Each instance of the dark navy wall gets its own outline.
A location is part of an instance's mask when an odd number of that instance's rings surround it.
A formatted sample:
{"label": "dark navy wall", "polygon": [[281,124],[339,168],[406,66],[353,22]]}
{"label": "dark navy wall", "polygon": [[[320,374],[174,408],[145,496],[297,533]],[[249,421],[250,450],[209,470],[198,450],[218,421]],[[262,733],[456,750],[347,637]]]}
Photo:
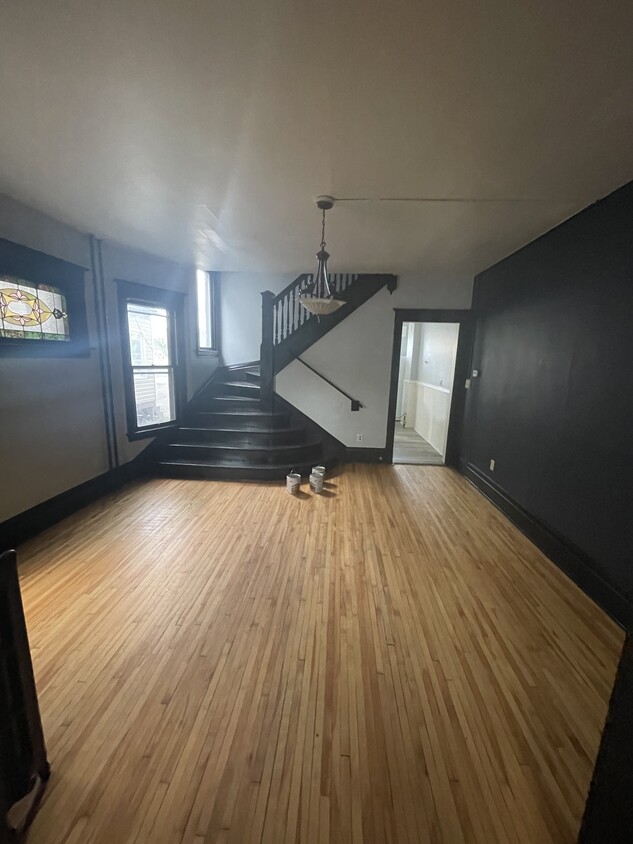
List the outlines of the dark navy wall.
{"label": "dark navy wall", "polygon": [[[472,368],[481,370],[467,397],[462,460],[538,523],[578,552],[591,571],[633,606],[633,186],[632,182],[476,277],[473,305],[478,317]],[[494,473],[488,468],[491,457],[496,461]]]}

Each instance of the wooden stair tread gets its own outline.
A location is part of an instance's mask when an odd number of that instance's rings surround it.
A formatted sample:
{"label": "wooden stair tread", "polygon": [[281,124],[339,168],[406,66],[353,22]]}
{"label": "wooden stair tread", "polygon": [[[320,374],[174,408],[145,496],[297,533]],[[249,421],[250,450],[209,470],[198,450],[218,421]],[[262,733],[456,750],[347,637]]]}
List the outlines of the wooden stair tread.
{"label": "wooden stair tread", "polygon": [[[222,401],[242,403],[248,403],[259,402],[259,399],[254,397],[237,395],[238,394],[223,394],[219,395],[210,396],[208,400],[211,401]],[[259,390],[259,386],[257,389]]]}
{"label": "wooden stair tread", "polygon": [[221,382],[223,386],[227,386],[243,388],[250,390],[256,391],[260,391],[260,385],[253,382],[245,381],[241,381],[225,381]]}
{"label": "wooden stair tread", "polygon": [[211,427],[199,426],[182,426],[177,430],[187,432],[204,432],[235,433],[240,435],[249,434],[287,434],[300,432],[305,430],[302,426],[289,427],[282,427],[276,428],[271,426],[258,428],[256,427],[219,427],[215,426]]}
{"label": "wooden stair tread", "polygon": [[257,463],[251,462],[240,465],[233,462],[224,460],[219,458],[212,460],[171,459],[158,461],[160,466],[174,466],[185,467],[187,466],[205,468],[232,469],[244,469],[275,473],[297,471],[311,468],[313,464],[312,460],[308,462],[280,464]]}
{"label": "wooden stair tread", "polygon": [[238,452],[243,451],[261,451],[272,452],[288,450],[295,450],[313,448],[321,444],[320,440],[312,440],[312,441],[295,444],[259,445],[238,445],[222,442],[171,442],[169,447],[184,448],[217,449],[221,449]]}
{"label": "wooden stair tread", "polygon": [[206,414],[211,415],[234,416],[239,416],[248,415],[258,417],[265,417],[278,418],[287,416],[288,412],[278,411],[265,411],[254,409],[243,408],[238,410],[214,410],[198,411],[196,415],[202,415]]}

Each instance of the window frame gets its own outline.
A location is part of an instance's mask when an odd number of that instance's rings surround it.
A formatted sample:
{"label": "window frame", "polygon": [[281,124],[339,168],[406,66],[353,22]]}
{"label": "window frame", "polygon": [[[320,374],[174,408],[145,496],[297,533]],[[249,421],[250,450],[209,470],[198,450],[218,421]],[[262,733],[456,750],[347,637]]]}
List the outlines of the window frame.
{"label": "window frame", "polygon": [[45,285],[57,288],[66,300],[69,330],[69,340],[54,340],[8,337],[0,337],[0,357],[15,358],[52,358],[89,357],[90,353],[86,311],[84,275],[88,268],[73,264],[7,240],[0,239],[0,276],[12,276],[35,288]]}
{"label": "window frame", "polygon": [[[205,270],[201,268],[197,268],[195,272],[195,294],[194,299],[196,334],[196,350],[198,356],[209,356],[218,357],[221,345],[220,336],[221,327],[220,314],[220,284],[219,273]],[[200,338],[199,308],[198,293],[198,275],[199,271],[205,273],[209,289],[209,300],[211,304],[211,309],[210,328],[212,336],[212,345],[209,347],[201,345]]]}
{"label": "window frame", "polygon": [[[186,384],[183,309],[184,295],[178,292],[117,279],[118,293],[119,318],[128,441],[132,441],[156,436],[159,432],[179,427],[186,398]],[[147,426],[138,426],[136,407],[136,396],[134,386],[134,368],[148,369],[152,367],[136,367],[132,364],[129,337],[128,304],[136,304],[167,309],[169,316],[169,343],[171,362],[169,366],[156,368],[171,369],[173,373],[173,394],[175,418],[168,422]]]}

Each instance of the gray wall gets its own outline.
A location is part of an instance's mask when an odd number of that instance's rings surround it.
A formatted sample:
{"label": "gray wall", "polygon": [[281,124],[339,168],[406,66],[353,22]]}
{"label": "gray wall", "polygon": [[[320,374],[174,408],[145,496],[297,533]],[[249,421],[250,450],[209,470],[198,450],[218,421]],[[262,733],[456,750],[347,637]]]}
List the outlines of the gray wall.
{"label": "gray wall", "polygon": [[109,242],[103,242],[103,261],[106,286],[108,326],[111,340],[110,353],[114,389],[118,448],[124,462],[134,459],[147,445],[149,440],[127,441],[126,414],[123,387],[122,347],[119,327],[117,297],[117,279],[168,289],[178,290],[186,294],[185,311],[187,394],[189,398],[200,385],[209,378],[217,365],[218,360],[207,356],[198,357],[197,352],[196,304],[193,268],[175,263]]}
{"label": "gray wall", "polygon": [[269,290],[276,294],[285,288],[294,278],[290,275],[276,275],[252,273],[225,272],[221,274],[220,287],[222,334],[222,358],[226,365],[249,362],[260,358],[261,333],[261,292]]}
{"label": "gray wall", "polygon": [[[91,351],[89,358],[0,358],[0,441],[3,445],[3,461],[0,479],[0,522],[107,471],[108,467],[99,360],[95,346],[97,339],[88,236],[0,194],[0,237],[86,267],[86,302]],[[108,320],[111,336],[111,355],[119,448],[122,462],[128,462],[151,441],[127,442],[126,430],[115,278],[192,292],[187,298],[187,365],[189,394],[212,373],[217,360],[197,357],[195,348],[193,268],[185,267],[110,243],[103,243],[104,269],[107,281]]]}

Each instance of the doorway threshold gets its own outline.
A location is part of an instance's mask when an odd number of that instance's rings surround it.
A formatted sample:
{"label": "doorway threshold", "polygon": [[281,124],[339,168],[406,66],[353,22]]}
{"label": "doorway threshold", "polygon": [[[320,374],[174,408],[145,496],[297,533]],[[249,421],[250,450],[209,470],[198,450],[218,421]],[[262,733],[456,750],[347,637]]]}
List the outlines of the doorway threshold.
{"label": "doorway threshold", "polygon": [[433,465],[444,465],[444,459],[440,453],[433,448],[430,443],[422,437],[412,428],[404,428],[398,421],[395,426],[394,435],[393,464]]}

